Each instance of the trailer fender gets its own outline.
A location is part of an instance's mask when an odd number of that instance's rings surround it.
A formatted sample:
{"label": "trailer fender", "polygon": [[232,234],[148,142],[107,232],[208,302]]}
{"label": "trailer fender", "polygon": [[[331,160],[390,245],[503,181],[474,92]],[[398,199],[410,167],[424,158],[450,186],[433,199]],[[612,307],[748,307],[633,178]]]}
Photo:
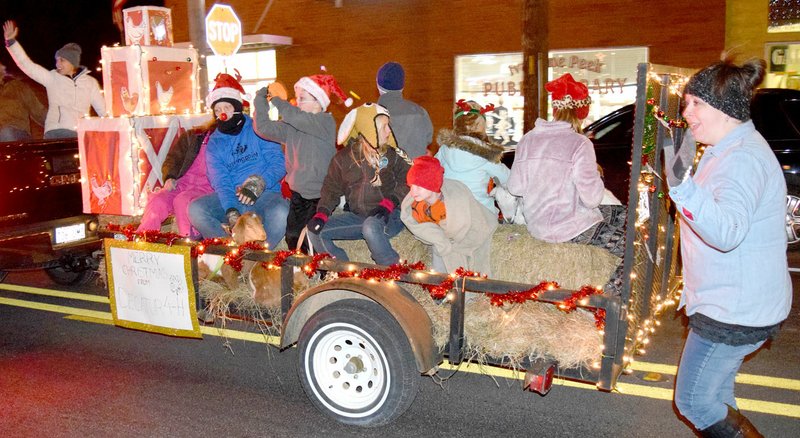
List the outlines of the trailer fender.
{"label": "trailer fender", "polygon": [[320,309],[341,299],[365,299],[374,301],[385,309],[393,316],[405,333],[414,354],[418,370],[422,373],[427,373],[439,364],[441,358],[432,336],[432,324],[426,311],[410,294],[396,283],[372,282],[361,279],[346,278],[331,281],[305,291],[298,296],[284,319],[282,327],[281,348],[285,348],[295,344],[306,321]]}

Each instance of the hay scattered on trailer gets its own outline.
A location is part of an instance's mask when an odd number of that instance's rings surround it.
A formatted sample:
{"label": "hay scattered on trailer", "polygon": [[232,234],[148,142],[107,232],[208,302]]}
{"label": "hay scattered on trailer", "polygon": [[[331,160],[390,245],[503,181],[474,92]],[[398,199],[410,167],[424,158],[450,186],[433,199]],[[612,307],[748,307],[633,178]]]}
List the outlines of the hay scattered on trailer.
{"label": "hay scattered on trailer", "polygon": [[[593,314],[580,309],[568,314],[547,303],[531,302],[494,307],[483,294],[470,294],[474,299],[467,303],[465,322],[467,357],[482,364],[491,358],[504,360],[507,365],[517,368],[524,359],[533,360],[547,358],[556,360],[562,368],[589,366],[600,358],[602,338],[596,327]],[[550,244],[533,239],[522,225],[503,225],[498,228],[493,239],[492,266],[492,278],[534,285],[545,280],[558,282],[562,288],[576,290],[585,285],[604,285],[621,261],[601,248],[570,243]],[[271,319],[280,324],[279,308],[268,309],[258,306],[254,301],[247,285],[243,282],[233,291],[215,281],[205,280],[200,285],[201,296],[208,300],[208,308],[223,324],[227,315],[231,310],[254,320],[262,327]],[[404,288],[414,295],[430,316],[434,329],[434,340],[439,348],[444,348],[449,335],[450,305],[436,303],[425,290],[418,285],[402,284]],[[423,262],[430,266],[430,250],[405,230],[392,239],[392,244],[404,260]],[[362,240],[337,242],[355,262],[372,263],[366,243]],[[315,278],[309,287],[323,282]]]}
{"label": "hay scattered on trailer", "polygon": [[[465,357],[479,363],[486,363],[488,359],[499,359],[512,368],[519,368],[524,359],[534,360],[546,358],[556,360],[561,368],[589,367],[600,358],[602,351],[602,337],[596,328],[593,315],[580,309],[567,314],[549,304],[538,302],[528,302],[521,304],[507,304],[502,307],[491,306],[487,296],[480,294],[467,294],[478,298],[466,303],[465,312]],[[449,334],[450,303],[439,304],[431,299],[427,291],[416,285],[402,284],[422,304],[432,321],[435,343],[441,350],[445,347]]]}

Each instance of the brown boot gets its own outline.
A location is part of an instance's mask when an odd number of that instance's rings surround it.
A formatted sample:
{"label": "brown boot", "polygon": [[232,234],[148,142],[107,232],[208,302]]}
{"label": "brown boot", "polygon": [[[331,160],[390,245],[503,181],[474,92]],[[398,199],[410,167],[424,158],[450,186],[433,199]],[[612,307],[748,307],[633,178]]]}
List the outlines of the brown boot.
{"label": "brown boot", "polygon": [[728,406],[728,414],[724,419],[699,432],[702,437],[711,438],[764,438],[746,417],[741,414],[738,410]]}

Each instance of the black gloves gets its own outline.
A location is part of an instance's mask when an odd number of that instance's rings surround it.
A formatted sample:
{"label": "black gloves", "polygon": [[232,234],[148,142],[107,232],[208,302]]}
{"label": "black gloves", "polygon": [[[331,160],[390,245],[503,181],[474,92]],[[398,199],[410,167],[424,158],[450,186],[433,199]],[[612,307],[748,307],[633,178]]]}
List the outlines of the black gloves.
{"label": "black gloves", "polygon": [[307,226],[308,231],[318,235],[328,220],[328,216],[326,214],[317,212],[308,223]]}
{"label": "black gloves", "polygon": [[377,218],[382,219],[384,223],[388,223],[389,218],[395,207],[396,203],[392,200],[388,198],[383,198],[376,207],[369,212],[368,216],[373,216]]}
{"label": "black gloves", "polygon": [[252,175],[244,181],[241,187],[238,188],[237,193],[238,198],[241,203],[247,205],[253,205],[264,191],[266,187],[266,183],[262,177],[258,175]]}

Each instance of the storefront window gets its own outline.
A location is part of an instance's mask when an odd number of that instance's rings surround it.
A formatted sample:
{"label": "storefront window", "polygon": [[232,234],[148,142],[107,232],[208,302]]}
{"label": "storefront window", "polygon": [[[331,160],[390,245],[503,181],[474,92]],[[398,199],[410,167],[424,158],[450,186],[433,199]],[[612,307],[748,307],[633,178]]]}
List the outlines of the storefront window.
{"label": "storefront window", "polygon": [[766,45],[765,56],[768,65],[767,72],[763,85],[764,87],[773,88],[781,88],[800,89],[800,43],[770,43]]}
{"label": "storefront window", "polygon": [[[522,93],[523,63],[522,53],[510,53],[467,55],[455,57],[455,99],[474,100],[482,105],[493,104],[496,110],[487,117],[487,134],[497,142],[507,147],[514,147],[522,135],[524,98]],[[589,88],[593,102],[586,124],[622,106],[634,102],[636,95],[636,80],[637,64],[648,61],[648,50],[645,46],[620,48],[555,51],[550,51],[548,81],[569,72],[576,80],[586,83]]]}
{"label": "storefront window", "polygon": [[209,82],[209,91],[213,88],[214,84],[213,80],[218,73],[226,72],[230,74],[234,75],[234,69],[238,70],[242,77],[241,83],[246,92],[251,95],[255,95],[257,90],[276,80],[277,74],[275,51],[274,49],[265,49],[263,50],[239,53],[229,57],[209,56],[206,59]]}

